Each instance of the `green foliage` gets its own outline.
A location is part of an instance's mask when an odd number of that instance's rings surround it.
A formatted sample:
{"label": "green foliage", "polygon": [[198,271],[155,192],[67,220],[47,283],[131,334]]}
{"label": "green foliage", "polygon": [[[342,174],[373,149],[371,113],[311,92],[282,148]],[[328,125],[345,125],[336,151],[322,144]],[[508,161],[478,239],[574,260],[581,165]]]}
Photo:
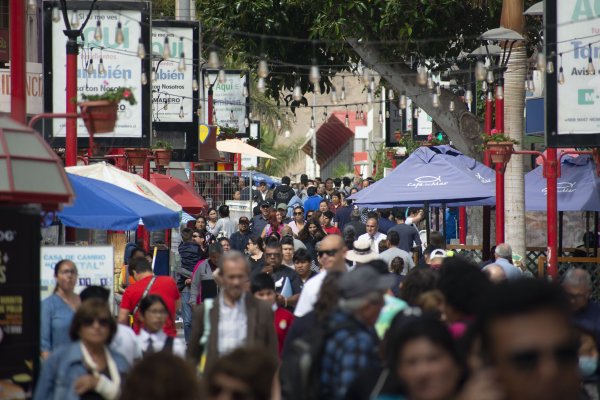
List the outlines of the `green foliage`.
{"label": "green foliage", "polygon": [[405,147],[406,149],[406,154],[408,155],[415,151],[415,150],[421,146],[421,142],[415,141],[412,137],[412,135],[403,135],[399,143],[398,142],[399,147]]}
{"label": "green foliage", "polygon": [[136,100],[130,87],[118,87],[116,88],[111,88],[103,93],[96,95],[90,95],[82,94],[82,99],[88,101],[93,101],[104,100],[112,102],[117,102],[124,101],[128,102],[132,105],[136,105]]}
{"label": "green foliage", "polygon": [[337,165],[333,170],[332,175],[336,177],[340,177],[345,176],[351,174],[353,174],[351,167],[344,163],[341,162],[337,164]]}
{"label": "green foliage", "polygon": [[158,140],[158,141],[152,143],[152,149],[165,149],[169,150],[173,148],[172,144],[171,143],[164,140]]}
{"label": "green foliage", "polygon": [[375,155],[375,159],[374,161],[376,168],[376,173],[374,177],[375,181],[383,178],[383,173],[385,168],[392,168],[392,162],[387,157],[387,153],[389,150],[382,144],[381,144]]}
{"label": "green foliage", "polygon": [[268,175],[275,176],[282,176],[289,172],[290,165],[294,163],[298,158],[300,151],[301,139],[293,140],[286,140],[284,144],[277,143],[278,136],[275,130],[266,125],[262,125],[261,130],[260,149],[278,159],[274,160],[268,159],[261,159],[259,170]]}
{"label": "green foliage", "polygon": [[496,133],[491,135],[483,134],[481,136],[482,139],[484,144],[486,144],[490,142],[510,142],[514,144],[519,144],[518,140],[513,139],[506,135],[502,133]]}

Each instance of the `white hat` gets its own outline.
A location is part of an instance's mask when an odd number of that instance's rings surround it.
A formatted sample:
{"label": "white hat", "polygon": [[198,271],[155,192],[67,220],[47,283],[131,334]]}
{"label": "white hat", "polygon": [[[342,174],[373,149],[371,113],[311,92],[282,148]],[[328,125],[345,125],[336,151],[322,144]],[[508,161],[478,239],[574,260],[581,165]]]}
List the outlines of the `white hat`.
{"label": "white hat", "polygon": [[431,260],[437,258],[446,258],[447,256],[446,251],[442,249],[434,249],[430,254],[429,259]]}
{"label": "white hat", "polygon": [[352,261],[360,263],[367,263],[374,260],[378,259],[378,255],[374,252],[368,239],[359,239],[353,242],[353,250],[348,251],[346,255],[346,259]]}

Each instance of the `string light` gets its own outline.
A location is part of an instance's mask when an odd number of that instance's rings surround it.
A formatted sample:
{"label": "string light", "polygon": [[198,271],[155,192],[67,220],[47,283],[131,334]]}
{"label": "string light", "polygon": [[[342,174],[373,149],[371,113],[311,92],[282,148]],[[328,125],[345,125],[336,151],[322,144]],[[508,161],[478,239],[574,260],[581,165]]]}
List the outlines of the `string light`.
{"label": "string light", "polygon": [[314,65],[310,68],[309,76],[309,80],[313,85],[318,86],[319,81],[320,83],[321,77],[320,72],[318,66]]}
{"label": "string light", "polygon": [[359,120],[360,118],[359,109],[358,111],[358,106],[357,106],[355,114],[355,120]]}
{"label": "string light", "polygon": [[378,121],[381,125],[383,122],[383,116],[382,111],[380,108],[378,115]]}
{"label": "string light", "polygon": [[106,70],[104,65],[103,60],[104,59],[100,58],[98,68],[98,74],[102,76],[106,74]]}
{"label": "string light", "polygon": [[373,97],[371,88],[369,87],[367,90],[367,103],[371,104],[373,100]]}
{"label": "string light", "polygon": [[297,82],[293,90],[292,96],[293,100],[298,102],[302,100],[303,96],[302,94],[302,90],[300,86],[299,82]]}
{"label": "string light", "polygon": [[336,88],[337,87],[333,86],[331,88],[331,100],[332,104],[337,104],[337,95]]}
{"label": "string light", "polygon": [[359,115],[359,119],[361,120],[365,120],[365,116],[361,106],[360,114]]}
{"label": "string light", "polygon": [[389,89],[388,92],[388,100],[393,100],[395,96],[394,93],[393,89]]}
{"label": "string light", "polygon": [[245,117],[244,121],[244,125],[247,129],[249,127],[250,123],[249,118],[247,117]]}
{"label": "string light", "polygon": [[[193,91],[198,91],[199,87],[198,85],[198,81],[195,76],[192,82],[192,87]],[[245,86],[244,87],[245,89]]]}
{"label": "string light", "polygon": [[488,85],[487,81],[483,80],[485,81],[482,81],[482,91],[486,92],[488,89]]}
{"label": "string light", "polygon": [[315,129],[316,126],[314,117],[315,116],[311,115],[310,126],[310,128]]}
{"label": "string light", "polygon": [[370,88],[373,93],[375,90],[375,80],[374,76],[371,76],[370,84]]}
{"label": "string light", "polygon": [[441,86],[438,82],[438,84],[436,84],[436,92],[438,96],[441,96],[442,92],[441,91]]}
{"label": "string light", "polygon": [[349,117],[347,108],[346,107],[346,112],[344,124],[345,124],[345,127],[349,127]]}
{"label": "string light", "polygon": [[61,14],[59,8],[57,7],[53,7],[52,12],[52,21],[56,23],[60,22],[61,18]]}
{"label": "string light", "polygon": [[417,106],[417,108],[415,108],[413,115],[415,119],[418,119],[420,115],[420,110]]}
{"label": "string light", "polygon": [[291,134],[290,130],[288,129],[287,128],[284,132],[284,136],[288,139]]}
{"label": "string light", "polygon": [[293,117],[293,119],[292,120],[295,125],[297,122],[297,116],[294,112]]}
{"label": "string light", "polygon": [[546,55],[542,52],[538,52],[537,57],[537,69],[542,73],[544,73],[546,70],[546,63],[547,65],[546,59]]}
{"label": "string light", "polygon": [[265,79],[261,77],[261,78],[258,79],[257,86],[257,90],[261,93],[265,93],[266,89],[266,84]]}
{"label": "string light", "polygon": [[117,24],[117,28],[115,36],[115,43],[118,45],[120,45],[124,43],[124,36],[122,27],[122,23],[119,21]]}
{"label": "string light", "polygon": [[450,112],[454,112],[455,110],[455,105],[454,100],[451,100],[449,104],[449,110]]}
{"label": "string light", "polygon": [[492,70],[489,70],[487,73],[487,83],[492,84],[494,81],[495,80],[494,73]]}
{"label": "string light", "polygon": [[183,106],[180,106],[179,114],[179,118],[183,119],[185,117],[184,113],[184,109]]}
{"label": "string light", "polygon": [[215,69],[219,68],[220,66],[220,62],[218,52],[214,50],[213,50],[209,52],[208,63],[208,67]]}
{"label": "string light", "polygon": [[171,58],[171,54],[169,41],[168,36],[165,36],[163,46],[163,54],[162,56],[164,60]]}
{"label": "string light", "polygon": [[247,82],[244,82],[242,90],[242,94],[244,98],[247,98],[249,96]]}
{"label": "string light", "polygon": [[344,101],[346,97],[345,79],[346,78],[342,77],[342,85],[341,89],[340,98],[343,102]]}
{"label": "string light", "polygon": [[471,104],[473,100],[473,95],[472,90],[468,89],[465,93],[464,99],[467,104]]}
{"label": "string light", "polygon": [[434,108],[438,108],[440,106],[439,95],[437,93],[433,93],[432,96],[432,104]]}
{"label": "string light", "polygon": [[505,99],[504,98],[504,93],[503,86],[501,85],[497,85],[496,90],[496,99],[501,100]]}
{"label": "string light", "polygon": [[146,85],[148,83],[147,80],[146,72],[142,72],[141,77],[141,83],[142,85]]}
{"label": "string light", "polygon": [[231,121],[234,121],[235,119],[234,113],[232,108],[230,111],[230,113],[229,117]]}
{"label": "string light", "polygon": [[427,88],[431,90],[433,89],[435,85],[432,77],[430,75],[427,79]]}
{"label": "string light", "polygon": [[389,109],[388,111],[386,108],[386,112],[385,115],[386,119],[389,119],[390,115]]}
{"label": "string light", "polygon": [[488,102],[492,102],[493,100],[493,95],[491,91],[488,91],[487,94],[487,100]]}
{"label": "string light", "polygon": [[[218,72],[218,78],[217,78],[219,83],[224,84],[226,81],[226,74],[224,69],[222,67]],[[264,86],[264,78],[263,80],[263,88]],[[260,80],[259,81],[260,83]]]}
{"label": "string light", "polygon": [[546,71],[548,74],[552,74],[555,72],[553,60],[552,59],[555,55],[553,52],[550,59],[548,59],[546,67]]}
{"label": "string light", "polygon": [[365,67],[364,69],[363,67],[363,82],[365,86],[369,85],[370,83],[371,73],[369,69]]}
{"label": "string light", "polygon": [[558,78],[558,83],[562,85],[565,83],[565,77],[563,68],[562,57],[562,53],[560,53],[560,64]]}
{"label": "string light", "polygon": [[326,122],[328,114],[327,113],[327,107],[325,107],[322,117],[322,122]]}
{"label": "string light", "polygon": [[153,67],[152,66],[151,77],[152,82],[155,82],[157,78],[156,73],[156,69]]}
{"label": "string light", "polygon": [[180,59],[178,65],[178,72],[182,73],[185,72],[186,68],[185,57],[184,52],[181,52]]}
{"label": "string light", "polygon": [[276,122],[277,129],[281,129],[282,125],[282,122],[280,118],[278,118]]}
{"label": "string light", "polygon": [[483,61],[478,61],[475,68],[475,77],[477,81],[483,81],[486,79],[487,69]]}
{"label": "string light", "polygon": [[428,82],[428,72],[426,67],[425,66],[419,65],[417,68],[417,83],[422,86],[425,86]]}
{"label": "string light", "polygon": [[87,73],[88,75],[92,75],[94,73],[93,60],[94,59],[90,59],[87,68]]}
{"label": "string light", "polygon": [[587,46],[589,46],[589,53],[587,69],[587,73],[590,75],[594,75],[595,73],[595,69],[593,64],[592,55],[592,47],[591,43]]}
{"label": "string light", "polygon": [[399,108],[403,110],[406,109],[407,105],[407,98],[404,92],[402,92],[401,96],[400,94],[399,104]]}
{"label": "string light", "polygon": [[144,44],[142,39],[140,36],[138,43],[137,51],[137,55],[140,59],[144,59],[146,55],[146,52]]}
{"label": "string light", "polygon": [[75,10],[72,12],[70,24],[72,29],[78,29],[80,25],[80,23],[78,15],[76,10]]}
{"label": "string light", "polygon": [[102,22],[98,19],[96,23],[95,33],[94,34],[94,38],[97,42],[101,42],[103,37],[101,23]]}
{"label": "string light", "polygon": [[257,71],[257,75],[262,78],[267,78],[269,74],[269,70],[268,65],[266,60],[260,60],[258,66]]}

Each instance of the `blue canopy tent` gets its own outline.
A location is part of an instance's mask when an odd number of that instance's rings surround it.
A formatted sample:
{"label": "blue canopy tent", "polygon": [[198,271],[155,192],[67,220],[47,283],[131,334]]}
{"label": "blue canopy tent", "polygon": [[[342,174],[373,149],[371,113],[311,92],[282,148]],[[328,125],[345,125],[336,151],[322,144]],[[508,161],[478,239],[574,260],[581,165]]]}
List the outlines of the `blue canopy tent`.
{"label": "blue canopy tent", "polygon": [[132,192],[99,180],[67,173],[75,194],[75,200],[73,204],[65,208],[57,215],[65,226],[88,229],[111,230],[133,230],[137,228],[141,220],[149,231],[179,227],[180,214]]}
{"label": "blue canopy tent", "polygon": [[[281,184],[280,179],[272,177],[263,173],[255,171],[251,172],[253,184],[255,186],[264,181],[268,187],[272,188]],[[250,178],[250,171],[245,171],[241,173],[243,178],[248,179]]]}
{"label": "blue canopy tent", "polygon": [[372,185],[349,197],[356,204],[367,207],[387,207],[427,204],[434,206],[445,204],[449,206],[478,205],[493,205],[495,201],[495,171],[473,159],[466,156],[450,146],[445,145],[432,147],[421,147],[415,151],[386,177],[376,182]]}
{"label": "blue canopy tent", "polygon": [[[600,178],[596,174],[595,164],[590,156],[584,155],[578,157],[564,156],[561,161],[561,177],[557,179],[557,199],[558,211],[600,211]],[[527,211],[547,211],[547,182],[543,175],[543,167],[539,166],[525,175],[525,203]]]}

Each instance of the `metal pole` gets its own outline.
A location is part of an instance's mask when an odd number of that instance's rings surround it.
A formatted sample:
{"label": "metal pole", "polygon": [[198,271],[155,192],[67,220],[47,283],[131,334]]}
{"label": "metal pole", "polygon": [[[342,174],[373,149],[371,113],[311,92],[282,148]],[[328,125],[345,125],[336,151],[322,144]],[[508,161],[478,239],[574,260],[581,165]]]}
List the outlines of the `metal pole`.
{"label": "metal pole", "polygon": [[467,219],[466,208],[465,206],[461,206],[460,208],[459,206],[459,243],[463,245],[466,245],[467,239]]}
{"label": "metal pole", "polygon": [[556,280],[558,276],[557,251],[557,179],[558,175],[557,170],[557,148],[547,148],[546,153],[546,158],[547,166],[546,170],[547,186],[547,234],[548,238],[547,249],[547,261],[548,259],[547,272],[551,280]]}
{"label": "metal pole", "polygon": [[[72,30],[66,30],[65,33],[68,38],[66,49],[67,56],[66,75],[66,113],[73,114],[77,114],[77,77],[78,49],[77,38],[80,31]],[[65,166],[75,166],[77,162],[77,119],[67,119],[66,124],[65,155]]]}
{"label": "metal pole", "polygon": [[485,133],[490,134],[491,134],[492,129],[493,109],[491,91],[488,91],[486,95],[486,101],[484,125],[484,129]]}
{"label": "metal pole", "polygon": [[[490,258],[491,230],[490,231],[491,221],[491,210],[490,206],[483,206],[482,224],[483,222],[482,231],[482,259],[486,260]],[[484,132],[489,135],[491,135],[492,118],[492,104],[488,96],[486,94],[484,121]],[[484,164],[489,167],[491,164],[489,152],[486,150],[484,153]]]}
{"label": "metal pole", "polygon": [[[504,243],[505,219],[505,187],[504,176],[505,164],[496,164],[495,168],[496,172],[496,244]],[[495,107],[496,127],[497,133],[502,133],[504,129],[504,113],[503,115],[504,103],[503,96],[496,95]],[[502,87],[502,79],[499,79],[497,84],[498,88]],[[491,104],[491,99],[488,95],[488,103]]]}
{"label": "metal pole", "polygon": [[[313,134],[311,140],[312,151],[313,165],[313,178],[317,178],[317,131],[316,126],[313,131]],[[312,118],[316,125],[316,117],[315,113],[316,99],[316,93],[313,92],[313,101],[312,114]]]}
{"label": "metal pole", "polygon": [[11,117],[15,120],[24,124],[26,123],[26,49],[26,29],[25,25],[27,20],[26,15],[26,2],[22,0],[10,0],[9,8],[10,12],[10,82],[11,104]]}

